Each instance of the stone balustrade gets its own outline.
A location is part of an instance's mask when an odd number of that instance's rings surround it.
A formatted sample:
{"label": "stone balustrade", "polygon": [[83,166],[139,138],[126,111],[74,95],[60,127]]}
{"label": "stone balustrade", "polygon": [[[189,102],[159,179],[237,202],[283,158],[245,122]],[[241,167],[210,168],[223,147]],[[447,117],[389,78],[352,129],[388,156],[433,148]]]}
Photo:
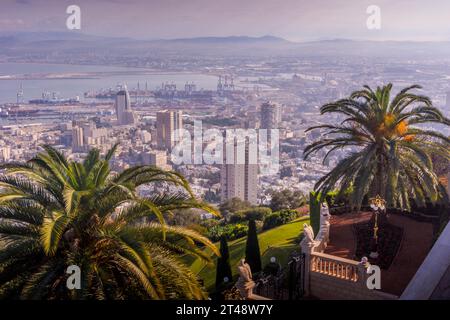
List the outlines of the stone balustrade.
{"label": "stone balustrade", "polygon": [[359,275],[360,269],[360,264],[356,261],[330,255],[322,253],[312,252],[310,260],[310,268],[311,272],[315,272],[337,278],[353,282],[357,282],[360,277]]}
{"label": "stone balustrade", "polygon": [[302,252],[305,256],[304,272],[305,276],[304,280],[305,294],[321,299],[396,299],[398,297],[376,290],[372,290],[367,287],[367,280],[368,278],[367,269],[370,265],[365,258],[360,262],[323,253],[329,242],[330,220],[329,208],[324,203],[321,207],[320,228],[316,236],[311,226],[304,224],[304,237],[300,244]]}

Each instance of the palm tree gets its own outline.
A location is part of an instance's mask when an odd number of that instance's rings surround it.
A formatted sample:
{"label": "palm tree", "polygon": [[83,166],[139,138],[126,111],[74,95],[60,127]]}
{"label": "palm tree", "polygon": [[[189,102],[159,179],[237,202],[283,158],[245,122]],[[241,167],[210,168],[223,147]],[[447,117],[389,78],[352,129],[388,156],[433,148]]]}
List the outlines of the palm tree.
{"label": "palm tree", "polygon": [[449,126],[450,122],[432,103],[428,97],[411,93],[412,89],[422,89],[417,84],[403,89],[391,99],[392,83],[374,90],[367,86],[360,90],[352,93],[351,97],[321,106],[321,114],[333,113],[343,116],[343,121],[338,124],[330,124],[311,127],[307,130],[324,129],[321,139],[307,146],[304,151],[305,160],[312,154],[320,150],[326,150],[324,162],[330,154],[337,150],[346,148],[352,150],[331,171],[320,179],[315,186],[316,190],[324,194],[339,186],[341,193],[351,187],[354,191],[350,199],[352,208],[359,209],[365,195],[372,196],[378,194],[386,199],[388,206],[409,209],[411,205],[410,198],[415,199],[417,205],[424,205],[427,198],[434,202],[446,196],[441,187],[432,166],[431,155],[438,154],[449,159],[449,138],[439,132],[425,128],[423,124],[437,123]]}
{"label": "palm tree", "polygon": [[[199,245],[209,247],[218,255],[218,249],[206,238],[193,230],[164,224],[164,216],[175,209],[198,208],[216,214],[216,210],[195,199],[186,180],[176,172],[164,171],[152,166],[135,166],[117,174],[111,172],[109,162],[116,150],[117,144],[101,159],[98,150],[91,150],[82,163],[67,160],[60,152],[49,146],[43,146],[44,151],[25,163],[3,164],[0,169],[6,169],[6,174],[0,176],[0,296],[27,299],[164,299],[171,298],[200,299],[207,298],[195,275],[179,259],[181,255],[190,254],[210,262],[210,258],[204,254]],[[66,268],[74,264],[80,268],[82,285],[80,290],[68,290],[66,284],[68,276]],[[138,196],[138,188],[144,185],[161,185],[172,186],[171,191],[146,197]]]}

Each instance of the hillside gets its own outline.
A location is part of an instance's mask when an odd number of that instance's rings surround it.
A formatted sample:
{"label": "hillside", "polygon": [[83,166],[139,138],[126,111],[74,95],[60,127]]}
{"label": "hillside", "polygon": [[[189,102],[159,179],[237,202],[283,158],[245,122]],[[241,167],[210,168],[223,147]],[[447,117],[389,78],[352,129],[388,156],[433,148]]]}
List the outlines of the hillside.
{"label": "hillside", "polygon": [[[299,247],[297,240],[303,229],[303,223],[309,223],[309,215],[295,220],[286,224],[261,233],[258,236],[263,266],[267,264],[271,257],[276,257],[283,267],[287,264],[290,253],[300,248]],[[211,289],[215,283],[215,275],[216,269],[215,260],[213,265],[208,266],[198,259],[191,264],[191,269],[203,279],[206,288]],[[230,262],[234,277],[237,276],[237,265],[240,259],[245,258],[245,253],[246,237],[240,239],[228,242],[230,253]]]}

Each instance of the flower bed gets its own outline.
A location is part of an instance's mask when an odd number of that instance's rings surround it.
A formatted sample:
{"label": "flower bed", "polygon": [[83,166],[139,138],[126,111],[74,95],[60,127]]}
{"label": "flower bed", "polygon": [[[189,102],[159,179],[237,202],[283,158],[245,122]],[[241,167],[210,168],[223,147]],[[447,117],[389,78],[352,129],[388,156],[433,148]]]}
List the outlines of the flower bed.
{"label": "flower bed", "polygon": [[403,228],[387,223],[380,226],[378,230],[378,251],[379,255],[378,258],[374,259],[369,258],[372,247],[373,229],[373,222],[366,222],[354,225],[354,229],[355,231],[357,244],[356,249],[356,259],[359,260],[364,256],[368,257],[371,263],[377,265],[382,269],[388,269],[397,253],[403,236]]}

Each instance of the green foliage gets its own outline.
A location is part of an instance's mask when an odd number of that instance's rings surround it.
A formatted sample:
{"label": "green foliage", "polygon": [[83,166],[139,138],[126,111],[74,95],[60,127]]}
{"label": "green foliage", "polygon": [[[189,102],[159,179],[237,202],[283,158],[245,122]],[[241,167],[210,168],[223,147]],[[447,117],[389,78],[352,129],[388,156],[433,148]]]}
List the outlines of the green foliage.
{"label": "green foliage", "polygon": [[232,224],[239,223],[245,222],[246,218],[244,211],[239,211],[229,215],[228,218],[228,222]]}
{"label": "green foliage", "polygon": [[271,208],[265,207],[251,207],[253,208],[238,211],[230,216],[229,218],[229,222],[234,223],[242,222],[251,220],[264,221],[265,217],[271,214],[272,212]]}
{"label": "green foliage", "polygon": [[192,210],[188,210],[187,209],[183,210],[174,210],[165,215],[165,220],[167,224],[181,226],[186,226],[196,224],[200,224],[201,220],[201,219],[200,215]]}
{"label": "green foliage", "polygon": [[232,240],[237,239],[243,237],[247,234],[248,228],[247,224],[237,223],[236,224],[216,225],[209,228],[207,234],[208,238],[215,242],[220,240],[224,236],[228,240]]}
{"label": "green foliage", "polygon": [[306,203],[306,199],[301,191],[293,191],[289,189],[285,189],[280,191],[274,191],[271,195],[272,197],[270,206],[273,211],[278,211],[284,209],[296,209],[302,206]]}
{"label": "green foliage", "polygon": [[221,220],[217,219],[203,219],[200,223],[201,226],[207,229],[209,229],[221,224]]}
{"label": "green foliage", "polygon": [[248,201],[240,200],[242,199],[236,197],[231,199],[227,200],[221,204],[220,203],[219,209],[222,215],[226,217],[227,216],[233,213],[235,213],[242,210],[248,209],[252,206],[251,205]]}
{"label": "green foliage", "polygon": [[418,206],[424,206],[428,197],[433,203],[448,201],[447,195],[439,189],[439,181],[433,170],[431,155],[436,154],[450,160],[450,138],[437,131],[429,130],[421,124],[437,123],[449,127],[450,120],[444,116],[440,110],[433,106],[431,100],[426,96],[410,93],[414,89],[422,89],[417,84],[403,89],[391,99],[392,83],[374,90],[367,86],[363,89],[352,93],[350,97],[321,106],[321,114],[332,113],[341,115],[346,118],[338,124],[329,124],[311,127],[307,131],[321,129],[321,138],[305,148],[304,153],[305,160],[312,154],[322,150],[327,151],[324,161],[336,150],[341,150],[350,146],[355,150],[343,159],[327,174],[316,183],[315,190],[324,194],[336,188],[342,192],[352,185],[353,191],[349,200],[352,208],[359,209],[365,196],[373,196],[377,194],[387,200],[387,206],[410,210],[412,204],[410,199],[414,199]]}
{"label": "green foliage", "polygon": [[350,198],[353,192],[353,190],[352,185],[345,190],[342,192],[343,191],[337,190],[329,191],[326,195],[324,199],[324,200],[330,207],[335,206],[348,206],[350,203]]}
{"label": "green foliage", "polygon": [[[167,225],[164,219],[170,212],[192,208],[202,209],[217,214],[209,205],[196,200],[186,180],[178,173],[161,170],[153,166],[136,166],[116,174],[110,173],[109,162],[115,151],[116,146],[102,159],[98,150],[91,150],[83,162],[73,162],[66,159],[63,154],[51,147],[45,145],[43,151],[26,163],[13,163],[0,166],[7,173],[0,176],[0,298],[29,299],[202,299],[207,297],[197,278],[180,259],[181,254],[195,257],[209,263],[213,260],[201,250],[199,245],[208,248],[214,254],[218,254],[217,248],[204,236],[189,228]],[[161,181],[178,188],[178,192],[169,192],[140,197],[136,189],[144,185],[158,185]],[[66,286],[66,268],[71,265],[77,265],[81,268],[82,290],[69,290]]]}
{"label": "green foliage", "polygon": [[439,154],[432,154],[431,157],[433,165],[434,172],[439,176],[442,176],[448,174],[450,166],[450,160],[447,158]]}
{"label": "green foliage", "polygon": [[263,230],[267,230],[287,223],[297,218],[299,213],[295,210],[285,209],[273,213],[267,216],[264,222],[263,226]]}
{"label": "green foliage", "polygon": [[310,217],[311,225],[313,229],[314,233],[314,235],[317,235],[319,231],[320,227],[320,210],[321,198],[321,194],[316,192],[311,192],[310,195],[309,205],[310,207]]}
{"label": "green foliage", "polygon": [[255,207],[244,211],[245,216],[246,220],[253,220],[264,221],[265,217],[272,213],[272,212],[271,208],[265,207]]}
{"label": "green foliage", "polygon": [[262,269],[260,249],[259,245],[256,225],[254,220],[250,220],[249,222],[247,239],[246,246],[245,256],[245,260],[250,266],[253,273],[259,273]]}
{"label": "green foliage", "polygon": [[218,203],[220,200],[220,196],[219,192],[216,192],[209,190],[205,192],[204,197],[203,197],[205,201],[212,203]]}
{"label": "green foliage", "polygon": [[232,279],[232,272],[229,259],[229,251],[226,237],[222,236],[220,240],[220,258],[219,256],[217,260],[216,279],[216,289],[218,289],[223,286],[225,276],[231,283]]}

